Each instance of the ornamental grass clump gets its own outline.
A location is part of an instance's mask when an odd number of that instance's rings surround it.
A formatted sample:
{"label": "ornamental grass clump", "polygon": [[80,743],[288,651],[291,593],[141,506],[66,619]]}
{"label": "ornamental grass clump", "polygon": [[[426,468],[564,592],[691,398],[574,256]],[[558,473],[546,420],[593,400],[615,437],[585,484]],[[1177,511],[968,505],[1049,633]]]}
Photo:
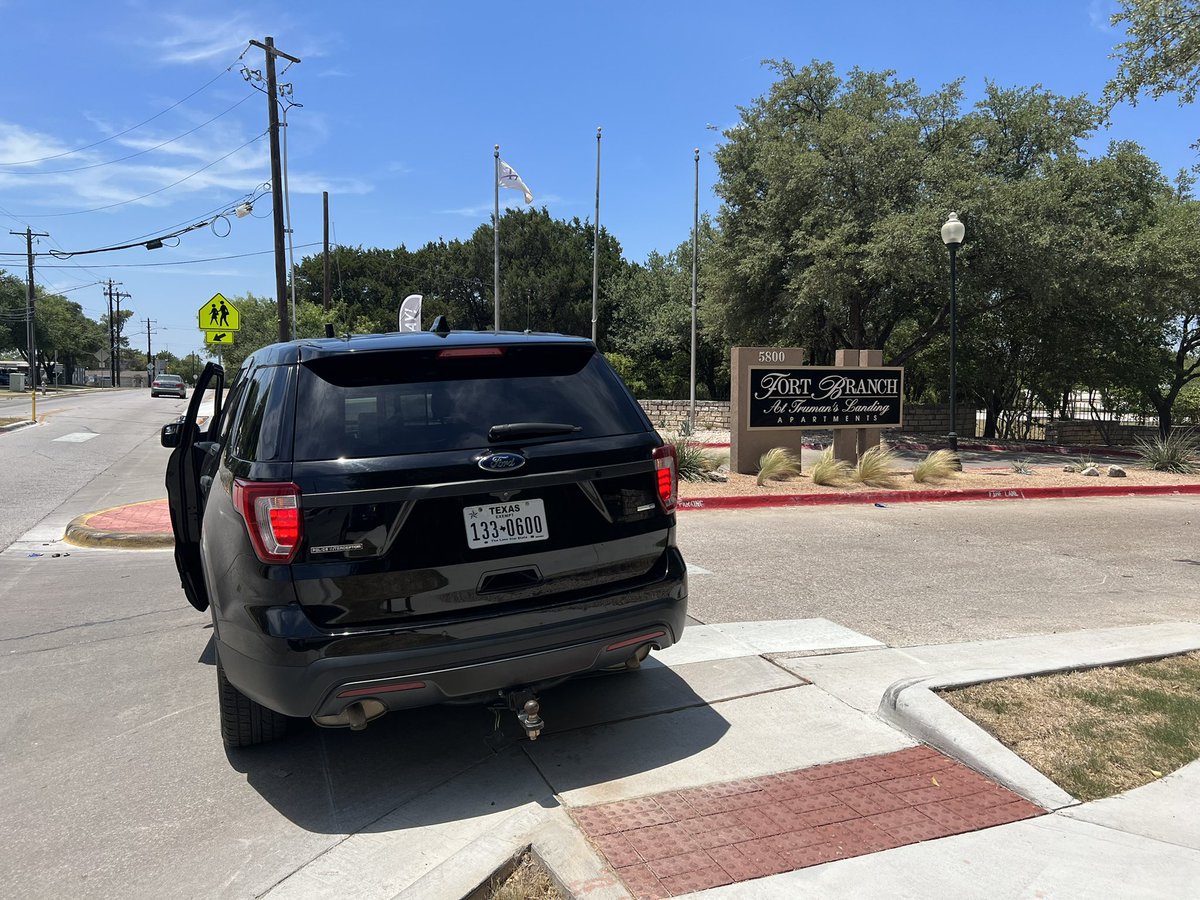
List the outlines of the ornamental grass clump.
{"label": "ornamental grass clump", "polygon": [[777,447],[766,452],[760,457],[757,484],[761,487],[767,480],[786,480],[796,476],[800,473],[800,460],[791,450],[781,447]]}
{"label": "ornamental grass clump", "polygon": [[915,483],[930,483],[946,480],[954,476],[961,468],[957,454],[948,449],[940,449],[931,452],[922,460],[914,465],[912,476]]}
{"label": "ornamental grass clump", "polygon": [[871,448],[864,452],[851,472],[852,480],[868,486],[883,487],[892,487],[897,476],[898,459],[892,451],[882,445]]}
{"label": "ornamental grass clump", "polygon": [[672,442],[676,451],[676,457],[677,475],[680,480],[692,482],[700,482],[709,480],[710,475],[715,466],[712,459],[705,451],[702,445],[696,442],[690,441],[683,436],[674,438]]}
{"label": "ornamental grass clump", "polygon": [[1135,440],[1135,446],[1141,457],[1139,465],[1154,470],[1180,474],[1190,474],[1200,471],[1200,440],[1195,432],[1174,429],[1165,438],[1160,435],[1148,440],[1142,439]]}
{"label": "ornamental grass clump", "polygon": [[820,485],[835,485],[850,479],[851,467],[848,462],[834,457],[832,448],[827,448],[816,463],[811,468],[810,476],[813,483]]}

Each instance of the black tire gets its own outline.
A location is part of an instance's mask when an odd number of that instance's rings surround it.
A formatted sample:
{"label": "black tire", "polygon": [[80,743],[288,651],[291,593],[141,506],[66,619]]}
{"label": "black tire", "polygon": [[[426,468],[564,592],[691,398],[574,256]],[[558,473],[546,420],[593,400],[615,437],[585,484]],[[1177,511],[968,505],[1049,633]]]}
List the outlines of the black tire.
{"label": "black tire", "polygon": [[246,696],[230,683],[218,661],[217,670],[219,710],[222,738],[228,748],[243,748],[276,740],[285,736],[290,721],[287,717],[259,704]]}

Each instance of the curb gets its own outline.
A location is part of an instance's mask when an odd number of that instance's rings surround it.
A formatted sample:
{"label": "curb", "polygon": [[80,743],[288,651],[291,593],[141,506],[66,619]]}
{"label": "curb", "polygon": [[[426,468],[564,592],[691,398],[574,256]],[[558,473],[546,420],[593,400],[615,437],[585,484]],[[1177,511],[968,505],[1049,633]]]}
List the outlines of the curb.
{"label": "curb", "polygon": [[1058,499],[1097,497],[1164,496],[1180,494],[1200,494],[1200,484],[1148,485],[1119,487],[1079,486],[1015,489],[915,490],[858,492],[853,494],[785,494],[762,496],[735,496],[680,499],[677,504],[678,510],[732,509],[859,504],[875,504],[956,501]]}
{"label": "curb", "polygon": [[12,431],[14,431],[37,424],[34,420],[25,420],[18,422],[9,424],[4,426],[0,426],[0,433],[6,433]]}
{"label": "curb", "polygon": [[[94,517],[130,506],[142,505],[136,503],[121,505],[84,514],[71,521],[66,528],[63,541],[81,547],[103,549],[170,549],[175,547],[174,533],[152,532],[127,532],[100,530],[91,527],[88,523]],[[158,503],[162,500],[149,500],[141,503]]]}
{"label": "curb", "polygon": [[1012,678],[1045,675],[1155,660],[1200,649],[1200,642],[1193,636],[1180,635],[1172,638],[1154,640],[1152,648],[1086,652],[1075,659],[1037,665],[1015,662],[987,669],[963,670],[949,674],[900,680],[885,691],[878,708],[878,716],[912,737],[960,761],[1036,804],[1052,811],[1079,805],[1079,801],[1050,780],[980,726],[939,697],[935,691]]}

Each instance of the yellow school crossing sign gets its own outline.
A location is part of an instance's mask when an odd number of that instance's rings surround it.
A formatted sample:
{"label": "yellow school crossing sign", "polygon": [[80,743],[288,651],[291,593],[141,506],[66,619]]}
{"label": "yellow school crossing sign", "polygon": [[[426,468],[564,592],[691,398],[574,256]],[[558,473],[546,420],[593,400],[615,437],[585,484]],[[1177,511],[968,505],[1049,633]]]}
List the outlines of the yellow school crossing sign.
{"label": "yellow school crossing sign", "polygon": [[198,310],[198,327],[206,332],[206,343],[230,343],[232,336],[228,335],[220,340],[212,339],[212,332],[237,332],[240,327],[240,314],[236,307],[221,294],[217,293]]}

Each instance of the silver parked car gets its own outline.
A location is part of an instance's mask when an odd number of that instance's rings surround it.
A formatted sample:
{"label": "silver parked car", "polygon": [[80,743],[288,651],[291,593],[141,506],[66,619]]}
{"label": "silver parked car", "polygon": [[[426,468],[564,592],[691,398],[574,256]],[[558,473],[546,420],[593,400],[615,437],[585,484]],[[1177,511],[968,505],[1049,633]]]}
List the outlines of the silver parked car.
{"label": "silver parked car", "polygon": [[177,375],[164,374],[156,377],[151,384],[151,394],[153,398],[163,394],[176,396],[182,399],[186,399],[186,387],[181,377]]}

